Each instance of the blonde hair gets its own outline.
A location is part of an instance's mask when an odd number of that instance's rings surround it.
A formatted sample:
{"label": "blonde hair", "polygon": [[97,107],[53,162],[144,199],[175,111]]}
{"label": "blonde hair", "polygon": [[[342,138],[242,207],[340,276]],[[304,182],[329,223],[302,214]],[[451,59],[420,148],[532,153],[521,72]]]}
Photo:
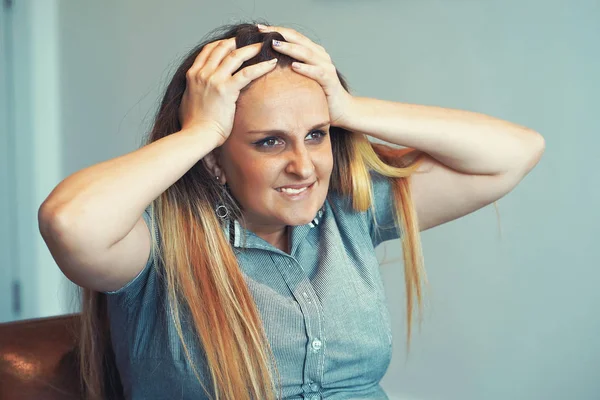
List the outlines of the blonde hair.
{"label": "blonde hair", "polygon": [[[211,398],[240,400],[281,398],[281,381],[274,356],[265,333],[260,315],[231,247],[215,214],[215,204],[223,204],[232,210],[234,219],[240,215],[236,202],[213,181],[203,163],[199,162],[153,202],[154,215],[161,238],[153,240],[153,254],[164,278],[172,322],[176,329],[186,357],[199,381]],[[405,267],[407,324],[407,348],[410,343],[413,310],[415,300],[421,313],[423,283],[426,279],[423,263],[418,222],[410,192],[410,176],[418,168],[420,152],[410,149],[398,149],[369,142],[365,135],[346,131],[332,126],[330,134],[334,159],[330,190],[352,198],[353,210],[363,212],[374,206],[370,170],[390,178],[395,206],[396,225],[400,228]],[[105,294],[85,289],[83,293],[81,327],[79,347],[82,382],[87,399],[101,399],[120,390],[111,346],[108,314]],[[148,142],[152,142],[180,130],[177,112],[185,86],[185,73],[205,43],[192,51],[177,71],[165,94]],[[185,342],[180,317],[183,308],[189,313],[198,343],[203,349],[214,393],[208,393],[194,363],[189,344]],[[254,25],[237,25],[221,36],[240,38],[247,34],[247,41],[259,40],[249,34],[258,34]],[[260,40],[270,43],[271,37],[260,34]],[[291,63],[280,57],[279,63]]]}
{"label": "blonde hair", "polygon": [[[207,200],[189,195],[195,190],[185,187],[191,180],[163,193],[155,202],[157,222],[161,236],[160,242],[154,242],[164,274],[173,323],[176,328],[187,358],[201,383],[188,346],[185,342],[179,317],[183,304],[189,309],[198,338],[205,352],[208,369],[211,373],[215,399],[271,399],[278,386],[273,386],[272,374],[276,371],[276,363],[264,332],[260,315],[238,265],[237,260],[216,216],[212,205]],[[418,152],[408,149],[402,150],[370,143],[362,134],[350,134],[347,167],[341,166],[343,179],[332,179],[332,189],[351,197],[354,210],[358,212],[366,211],[373,203],[369,170],[391,178],[396,210],[396,223],[400,227],[405,269],[407,326],[407,348],[410,343],[413,310],[415,299],[421,313],[422,301],[422,283],[426,281],[420,242],[418,223],[410,194],[409,177],[418,166]],[[80,350],[83,381],[90,399],[98,399],[106,389],[100,385],[105,380],[107,353],[110,341],[105,294],[84,289]],[[270,369],[269,359],[273,361],[274,371]]]}

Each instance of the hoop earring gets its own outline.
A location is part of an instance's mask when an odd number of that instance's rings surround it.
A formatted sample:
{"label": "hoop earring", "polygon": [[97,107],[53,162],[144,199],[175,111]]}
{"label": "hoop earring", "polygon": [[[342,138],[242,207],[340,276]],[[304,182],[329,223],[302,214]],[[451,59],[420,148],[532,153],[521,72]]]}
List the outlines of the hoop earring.
{"label": "hoop earring", "polygon": [[218,206],[217,207],[215,210],[217,217],[221,218],[219,219],[224,219],[228,217],[229,215],[229,209],[224,205],[222,204]]}

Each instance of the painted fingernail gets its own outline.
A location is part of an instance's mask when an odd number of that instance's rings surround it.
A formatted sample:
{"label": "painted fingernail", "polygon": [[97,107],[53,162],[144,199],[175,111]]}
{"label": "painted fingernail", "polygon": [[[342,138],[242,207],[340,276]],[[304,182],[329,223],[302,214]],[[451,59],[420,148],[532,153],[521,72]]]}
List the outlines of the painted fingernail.
{"label": "painted fingernail", "polygon": [[281,42],[277,40],[273,40],[272,43],[273,41],[273,46],[277,47],[281,46]]}

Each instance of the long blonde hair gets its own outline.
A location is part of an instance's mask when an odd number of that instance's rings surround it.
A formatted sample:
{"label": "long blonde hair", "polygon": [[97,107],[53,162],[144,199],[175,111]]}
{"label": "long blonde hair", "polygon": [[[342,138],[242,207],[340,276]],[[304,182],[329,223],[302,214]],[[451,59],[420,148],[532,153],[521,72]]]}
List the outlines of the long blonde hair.
{"label": "long blonde hair", "polygon": [[[180,316],[184,308],[191,318],[198,343],[203,349],[214,392],[208,393],[211,398],[240,400],[281,398],[281,383],[274,356],[264,331],[261,317],[227,238],[215,213],[215,204],[224,204],[232,211],[234,218],[240,215],[236,202],[213,181],[203,163],[199,162],[152,203],[155,221],[161,240],[153,239],[153,253],[166,283],[170,313],[186,357],[202,386],[206,389],[194,364],[189,344],[185,342]],[[411,198],[409,176],[418,168],[420,152],[409,149],[398,149],[369,142],[365,135],[354,133],[332,126],[330,133],[334,163],[329,191],[351,197],[354,210],[364,212],[373,206],[373,198],[370,171],[374,171],[391,179],[396,212],[396,225],[400,227],[406,279],[407,347],[410,343],[413,310],[415,299],[421,312],[422,285],[426,280],[423,263],[418,222]],[[121,388],[110,341],[109,319],[105,294],[85,289],[83,293],[79,349],[82,383],[87,399],[115,398]],[[264,43],[260,55],[240,66],[243,67],[275,57],[270,45],[272,39],[285,40],[279,33],[261,34],[254,24],[240,24],[222,29],[190,52],[179,66],[166,90],[148,141],[150,143],[181,129],[178,118],[178,109],[185,87],[185,74],[204,45],[215,40],[236,37],[237,48],[253,43]],[[279,67],[289,66],[294,59],[277,54]],[[337,72],[342,84],[348,88],[342,75]]]}

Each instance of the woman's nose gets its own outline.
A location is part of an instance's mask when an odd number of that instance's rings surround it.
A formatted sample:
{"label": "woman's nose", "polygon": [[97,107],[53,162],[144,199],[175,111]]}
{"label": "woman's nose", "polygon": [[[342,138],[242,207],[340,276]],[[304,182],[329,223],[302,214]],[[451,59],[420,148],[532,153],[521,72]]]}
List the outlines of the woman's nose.
{"label": "woman's nose", "polygon": [[290,158],[286,168],[286,172],[296,175],[302,179],[308,179],[313,175],[315,168],[314,164],[311,158],[310,152],[306,149],[307,148],[303,146],[300,148],[295,149],[295,151],[290,152]]}

